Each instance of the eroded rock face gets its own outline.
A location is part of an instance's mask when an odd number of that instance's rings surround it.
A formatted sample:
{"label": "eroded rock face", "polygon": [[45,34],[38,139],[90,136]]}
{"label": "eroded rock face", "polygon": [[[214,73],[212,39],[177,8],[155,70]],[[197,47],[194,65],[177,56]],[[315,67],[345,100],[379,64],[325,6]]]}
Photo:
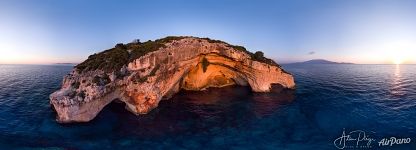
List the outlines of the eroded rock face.
{"label": "eroded rock face", "polygon": [[189,90],[201,90],[211,87],[221,87],[235,84],[245,86],[250,86],[254,92],[267,92],[271,89],[271,84],[278,84],[285,88],[293,89],[295,85],[293,77],[277,65],[269,64],[252,60],[250,54],[240,50],[235,49],[224,43],[213,43],[204,39],[188,37],[166,43],[165,46],[158,49],[130,62],[120,69],[108,72],[99,69],[90,71],[82,72],[75,69],[69,74],[64,77],[62,88],[50,95],[50,101],[57,113],[57,121],[62,123],[73,122],[86,122],[92,120],[107,104],[116,99],[120,100],[126,104],[126,109],[136,114],[145,114],[157,107],[160,100],[169,98],[182,89]]}

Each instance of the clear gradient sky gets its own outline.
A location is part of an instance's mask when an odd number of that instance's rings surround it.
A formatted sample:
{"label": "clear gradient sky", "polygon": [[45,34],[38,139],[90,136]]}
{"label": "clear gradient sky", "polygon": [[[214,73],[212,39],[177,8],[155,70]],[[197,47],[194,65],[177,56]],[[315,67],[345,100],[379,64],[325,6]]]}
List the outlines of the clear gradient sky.
{"label": "clear gradient sky", "polygon": [[117,43],[126,43],[138,38],[143,41],[156,39],[171,35],[186,35],[218,39],[233,44],[245,46],[251,51],[262,50],[266,56],[274,59],[279,63],[285,63],[320,58],[335,61],[378,64],[399,61],[406,63],[416,63],[416,1],[412,0],[279,0],[270,1],[254,0],[249,1],[239,0],[207,0],[203,1],[193,0],[147,0],[139,1],[73,0],[69,1],[45,0],[1,0],[0,5],[0,64],[54,63],[69,62],[77,63],[82,61],[92,54],[112,47]]}

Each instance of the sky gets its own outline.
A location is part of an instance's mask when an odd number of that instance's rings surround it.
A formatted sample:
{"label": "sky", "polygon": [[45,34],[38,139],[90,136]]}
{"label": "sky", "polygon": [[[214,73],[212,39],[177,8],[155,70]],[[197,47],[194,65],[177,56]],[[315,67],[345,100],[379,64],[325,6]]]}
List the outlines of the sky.
{"label": "sky", "polygon": [[37,64],[60,63],[80,63],[90,55],[112,47],[117,43],[128,43],[135,39],[143,41],[152,40],[172,35],[179,35],[206,37],[225,41],[231,44],[244,46],[251,51],[263,51],[267,57],[274,59],[279,63],[286,63],[302,61],[313,59],[325,59],[333,61],[369,64],[416,63],[416,1],[408,0],[258,0],[207,0],[203,1],[193,0],[135,0],[114,1],[106,0],[75,0],[67,1],[45,0],[1,0],[0,5],[0,64]]}

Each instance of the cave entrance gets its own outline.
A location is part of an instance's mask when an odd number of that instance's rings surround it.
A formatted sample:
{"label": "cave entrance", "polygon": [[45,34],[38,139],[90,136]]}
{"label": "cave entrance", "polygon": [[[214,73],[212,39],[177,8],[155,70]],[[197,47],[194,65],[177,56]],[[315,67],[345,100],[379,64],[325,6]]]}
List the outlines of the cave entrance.
{"label": "cave entrance", "polygon": [[[236,85],[247,86],[248,83],[245,77],[241,73],[234,69],[223,64],[217,63],[212,63],[208,62],[208,64],[202,60],[198,65],[190,69],[188,73],[183,79],[181,88],[187,90],[192,90],[196,91],[204,89],[211,87],[223,87],[232,85]],[[206,59],[205,57],[201,59]]]}

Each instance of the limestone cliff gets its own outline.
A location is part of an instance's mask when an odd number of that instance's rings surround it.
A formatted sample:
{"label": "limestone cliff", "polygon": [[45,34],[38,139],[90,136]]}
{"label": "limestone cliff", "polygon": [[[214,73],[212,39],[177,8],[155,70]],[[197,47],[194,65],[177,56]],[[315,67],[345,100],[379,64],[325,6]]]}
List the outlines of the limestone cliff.
{"label": "limestone cliff", "polygon": [[244,47],[231,45],[221,41],[206,38],[186,37],[169,37],[157,40],[141,43],[137,41],[129,44],[117,44],[116,47],[91,56],[84,62],[76,66],[72,72],[64,77],[61,89],[50,95],[50,101],[57,113],[57,121],[62,123],[71,122],[86,122],[92,120],[101,110],[105,106],[115,99],[119,99],[126,104],[126,109],[136,114],[145,114],[157,107],[160,100],[169,98],[182,89],[189,90],[202,90],[209,87],[221,87],[235,84],[245,86],[250,86],[254,92],[268,92],[273,84],[278,84],[285,88],[293,89],[295,85],[293,77],[273,61],[262,56],[262,53],[250,54]]}

